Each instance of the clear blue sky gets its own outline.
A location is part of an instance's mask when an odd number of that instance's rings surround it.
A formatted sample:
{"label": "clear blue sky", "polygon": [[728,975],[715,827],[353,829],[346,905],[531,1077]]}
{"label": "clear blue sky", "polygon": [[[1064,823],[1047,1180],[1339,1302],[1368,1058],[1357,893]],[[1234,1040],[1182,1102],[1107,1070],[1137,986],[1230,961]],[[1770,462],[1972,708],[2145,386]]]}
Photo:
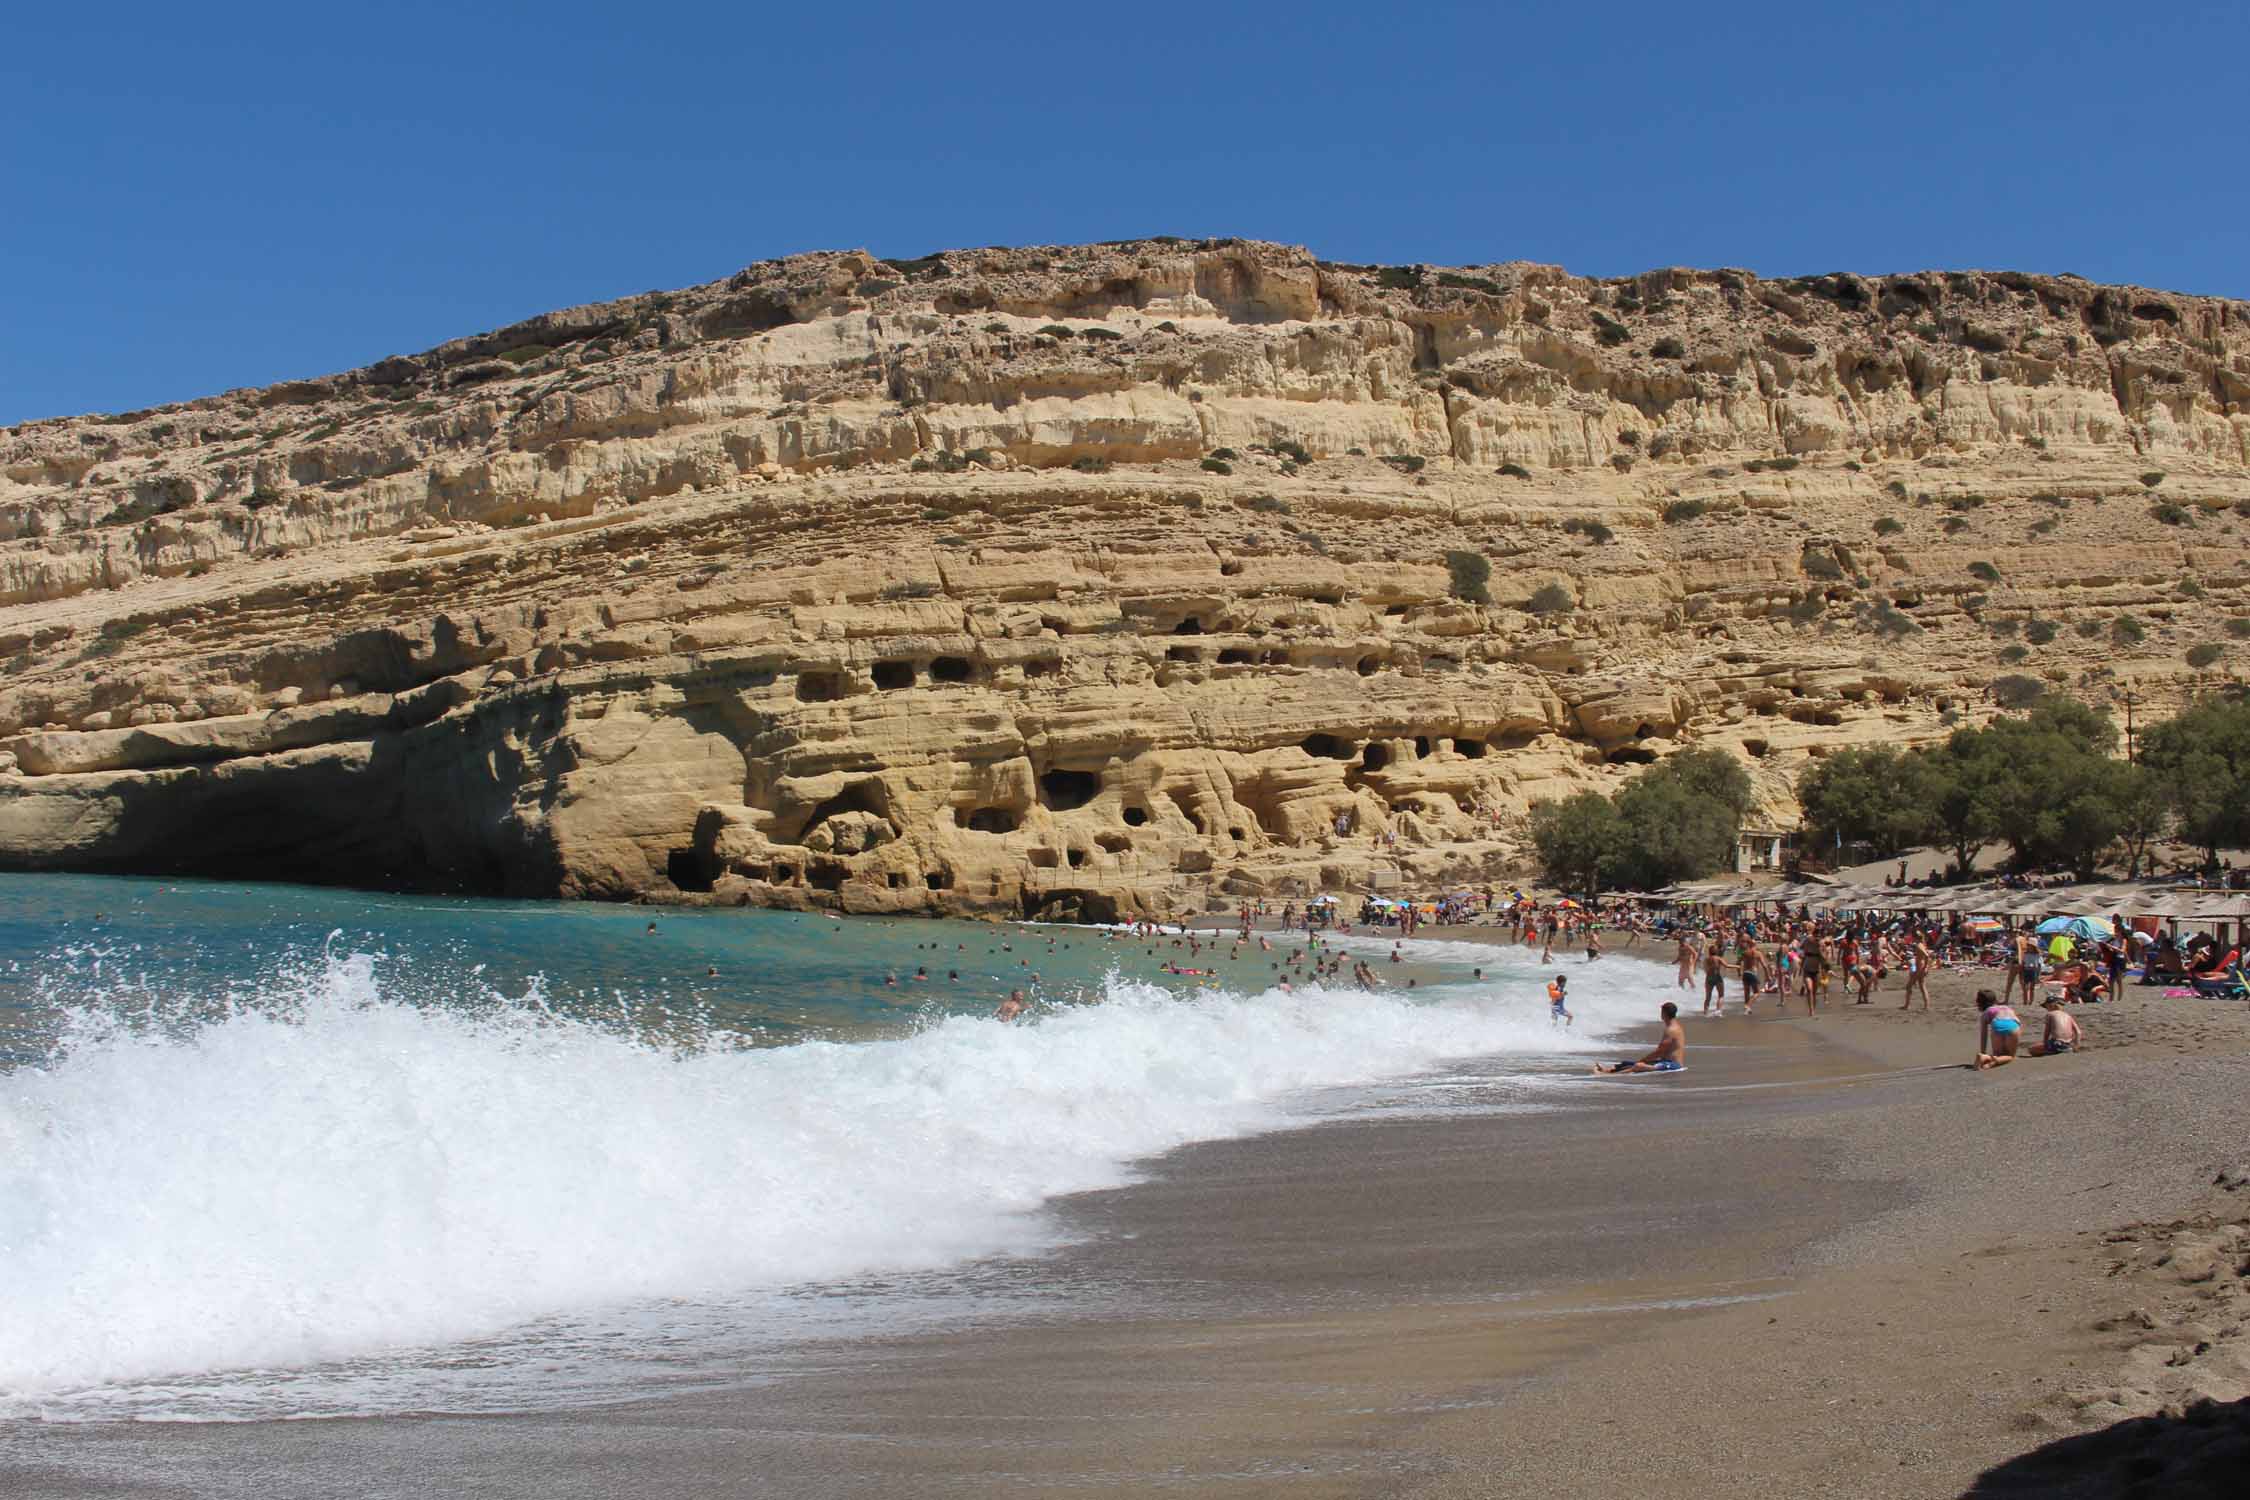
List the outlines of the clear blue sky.
{"label": "clear blue sky", "polygon": [[1537,259],[1600,275],[1672,264],[1745,266],[1764,274],[1978,267],[2062,271],[2187,291],[2250,295],[2250,212],[2243,153],[2250,5],[2159,3],[1643,4],[1205,4],[1193,6],[660,4],[117,4],[14,5],[0,49],[0,420],[147,405],[353,366],[575,302],[714,279],[757,259],[821,247],[909,255],[958,246],[1229,233],[1306,244],[1329,258],[1385,262]]}

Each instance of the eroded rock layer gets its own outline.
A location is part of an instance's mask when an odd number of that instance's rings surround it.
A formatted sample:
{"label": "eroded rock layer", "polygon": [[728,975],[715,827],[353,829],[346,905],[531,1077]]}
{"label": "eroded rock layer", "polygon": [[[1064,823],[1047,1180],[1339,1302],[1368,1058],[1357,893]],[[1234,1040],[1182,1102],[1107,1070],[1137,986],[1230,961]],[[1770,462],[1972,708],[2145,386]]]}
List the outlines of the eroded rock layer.
{"label": "eroded rock layer", "polygon": [[118,417],[55,419],[0,433],[0,861],[16,867],[230,872],[564,895],[680,895],[866,910],[1154,912],[1252,892],[1489,877],[1511,867],[1520,809],[1698,742],[1744,754],[1776,824],[1805,759],[1854,742],[1912,742],[2043,689],[2159,712],[2239,667],[2250,619],[2242,530],[2250,505],[2250,305],[2058,278],[1978,273],[1765,281],[1741,271],[1667,271],[1602,283],[1539,266],[1353,268],[1271,244],[1156,241],[880,260],[861,253],[794,256],[707,286],[571,310],[357,371]]}

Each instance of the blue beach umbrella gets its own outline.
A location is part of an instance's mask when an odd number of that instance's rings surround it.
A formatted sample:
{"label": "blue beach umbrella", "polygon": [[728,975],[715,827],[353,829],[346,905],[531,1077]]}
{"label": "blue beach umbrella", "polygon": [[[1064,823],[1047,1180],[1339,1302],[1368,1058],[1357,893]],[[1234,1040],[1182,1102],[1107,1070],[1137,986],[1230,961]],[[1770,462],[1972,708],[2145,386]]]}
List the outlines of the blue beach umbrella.
{"label": "blue beach umbrella", "polygon": [[2100,941],[2113,937],[2114,930],[2109,920],[2099,917],[2059,916],[2047,919],[2036,928],[2037,935],[2046,936],[2064,934],[2081,941]]}

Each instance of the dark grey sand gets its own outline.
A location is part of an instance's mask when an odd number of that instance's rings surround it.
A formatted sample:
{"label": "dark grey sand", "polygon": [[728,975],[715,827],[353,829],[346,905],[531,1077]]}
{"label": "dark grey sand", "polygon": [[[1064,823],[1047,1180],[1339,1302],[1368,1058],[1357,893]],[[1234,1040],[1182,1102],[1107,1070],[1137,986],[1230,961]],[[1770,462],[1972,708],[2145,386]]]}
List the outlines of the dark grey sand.
{"label": "dark grey sand", "polygon": [[12,1496],[969,1496],[1161,1491],[1212,1496],[1958,1494],[1984,1469],[2071,1429],[2070,1381],[2106,1378],[2129,1340],[2091,1326],[2120,1293],[2097,1232],[2129,1219],[2182,1212],[2250,1139],[2250,1006],[2199,1016],[2228,1055],[2182,1057],[2150,1044],[1969,1074],[1963,1015],[1697,1022],[1691,1073],[1677,1079],[1587,1081],[1576,1108],[1554,1113],[1367,1119],[1175,1152],[1146,1184],[1065,1204],[1086,1242],[1056,1257],[998,1271],[1055,1289],[1055,1317],[827,1346],[772,1384],[612,1407],[501,1418],[424,1417],[214,1426],[0,1427],[0,1493]]}

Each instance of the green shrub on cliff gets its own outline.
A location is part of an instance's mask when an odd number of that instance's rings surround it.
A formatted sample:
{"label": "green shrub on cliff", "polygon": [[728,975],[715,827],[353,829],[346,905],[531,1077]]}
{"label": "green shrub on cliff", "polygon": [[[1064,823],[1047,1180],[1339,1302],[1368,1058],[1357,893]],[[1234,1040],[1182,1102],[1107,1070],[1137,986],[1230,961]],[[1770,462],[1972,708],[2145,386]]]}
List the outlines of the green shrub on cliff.
{"label": "green shrub on cliff", "polygon": [[1471,551],[1456,549],[1444,553],[1449,573],[1449,592],[1454,598],[1477,605],[1491,604],[1488,588],[1490,573],[1490,562],[1481,554]]}

